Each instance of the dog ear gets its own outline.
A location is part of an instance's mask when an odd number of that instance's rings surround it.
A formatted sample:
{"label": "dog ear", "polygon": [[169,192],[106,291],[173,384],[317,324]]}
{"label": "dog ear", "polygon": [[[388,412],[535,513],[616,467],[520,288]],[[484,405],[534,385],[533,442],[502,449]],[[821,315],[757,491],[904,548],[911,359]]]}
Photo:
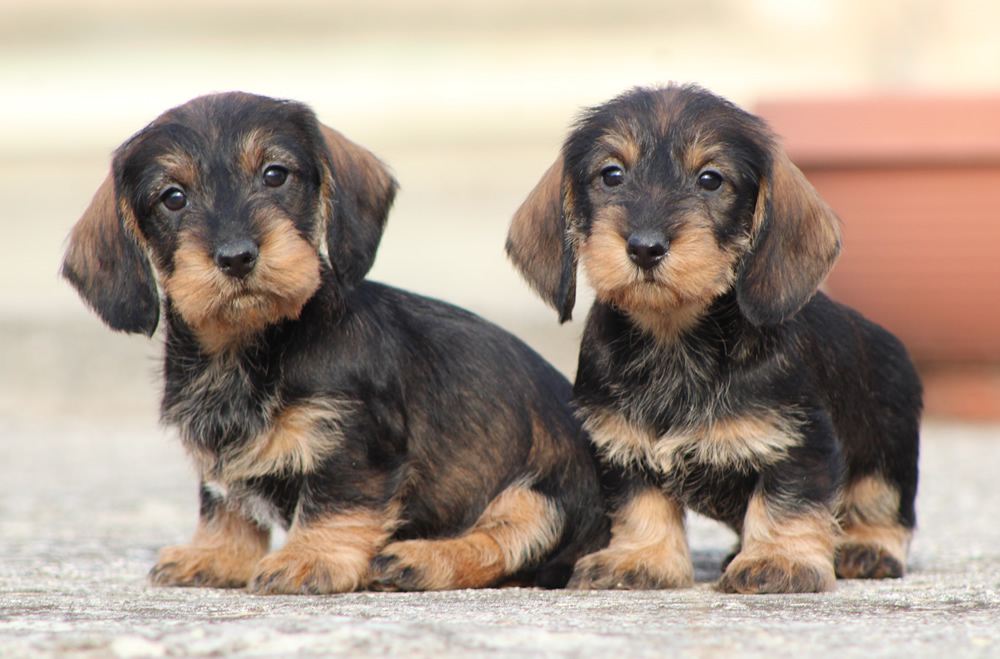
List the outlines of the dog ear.
{"label": "dog ear", "polygon": [[324,182],[332,207],[332,213],[327,222],[326,231],[327,248],[332,266],[345,284],[352,285],[362,280],[372,266],[398,186],[386,166],[371,153],[325,125],[319,124],[320,130],[332,157],[332,166],[326,174],[328,180]]}
{"label": "dog ear", "polygon": [[151,263],[134,233],[135,221],[130,209],[116,197],[113,175],[109,174],[97,191],[87,209],[72,229],[62,266],[61,273],[77,290],[80,295],[100,316],[106,324],[115,330],[152,336],[159,322],[159,297]]}
{"label": "dog ear", "polygon": [[570,320],[575,301],[577,259],[576,238],[571,231],[570,215],[572,208],[572,194],[561,156],[544,175],[516,212],[509,228],[506,244],[506,252],[517,269],[542,299],[559,313],[559,322]]}
{"label": "dog ear", "polygon": [[750,250],[741,266],[736,285],[737,299],[743,313],[754,324],[760,326],[780,323],[795,313],[810,299],[831,269],[842,248],[839,221],[834,213],[779,146],[772,147],[771,171],[761,180],[753,222]]}

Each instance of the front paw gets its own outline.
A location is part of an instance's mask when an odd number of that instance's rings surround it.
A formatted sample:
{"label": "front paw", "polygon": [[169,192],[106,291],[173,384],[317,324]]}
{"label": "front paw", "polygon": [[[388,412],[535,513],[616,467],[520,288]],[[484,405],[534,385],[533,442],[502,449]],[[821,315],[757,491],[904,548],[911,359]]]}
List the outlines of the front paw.
{"label": "front paw", "polygon": [[904,575],[905,569],[903,562],[883,547],[876,544],[847,543],[838,547],[836,556],[835,565],[836,574],[840,577],[849,579],[862,578],[876,579],[889,578],[900,578]]}
{"label": "front paw", "polygon": [[253,571],[257,556],[248,556],[231,548],[203,546],[195,544],[189,544],[169,547],[162,550],[157,563],[149,574],[150,581],[156,586],[188,586],[226,588],[241,588],[247,585]]}
{"label": "front paw", "polygon": [[729,564],[717,585],[717,589],[723,593],[762,594],[812,593],[832,590],[836,584],[832,562],[802,561],[787,556],[747,557],[738,554]]}
{"label": "front paw", "polygon": [[358,560],[351,560],[334,552],[329,553],[313,550],[303,550],[292,547],[286,547],[264,557],[258,564],[248,584],[249,592],[260,595],[291,594],[309,594],[313,595],[349,592],[357,590],[367,583],[367,558],[361,566]]}
{"label": "front paw", "polygon": [[684,588],[694,585],[693,567],[688,556],[667,555],[656,549],[623,550],[610,547],[584,557],[577,562],[567,587],[573,589],[618,589],[641,590]]}
{"label": "front paw", "polygon": [[404,543],[396,543],[385,549],[371,560],[372,582],[372,587],[377,590],[388,591],[417,591],[428,590],[428,576],[426,572],[427,564],[421,561],[413,559],[406,550]]}

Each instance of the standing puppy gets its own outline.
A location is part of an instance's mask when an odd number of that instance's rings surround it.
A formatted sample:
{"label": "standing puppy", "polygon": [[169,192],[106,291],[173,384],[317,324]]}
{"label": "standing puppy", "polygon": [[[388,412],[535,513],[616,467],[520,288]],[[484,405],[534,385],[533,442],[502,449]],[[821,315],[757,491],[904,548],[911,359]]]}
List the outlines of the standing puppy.
{"label": "standing puppy", "polygon": [[921,384],[904,347],[891,334],[817,291],[841,250],[837,218],[784,153],[763,121],[696,86],[636,89],[584,114],[566,141],[561,155],[515,215],[507,243],[508,254],[534,288],[567,320],[573,307],[578,259],[597,293],[582,342],[574,394],[613,487],[611,545],[578,561],[570,585],[582,588],[667,588],[691,585],[694,576],[684,530],[685,507],[726,523],[740,535],[740,546],[717,585],[723,592],[776,593],[826,591],[835,585],[835,574],[847,578],[901,577],[914,524]]}
{"label": "standing puppy", "polygon": [[[458,308],[363,280],[372,264],[397,184],[377,158],[322,124],[303,104],[234,93],[199,98],[164,114],[117,149],[111,173],[72,233],[62,272],[112,329],[153,335],[163,309],[166,347],[162,419],[176,428],[201,477],[200,522],[191,543],[163,550],[150,578],[158,585],[248,586],[255,593],[333,593],[373,586],[385,589],[440,589],[489,586],[526,575],[547,586],[564,584],[577,557],[600,546],[604,524],[596,470],[580,425],[569,410],[570,384],[536,354],[509,334]],[[269,554],[269,531],[274,525],[288,529],[286,546]]]}

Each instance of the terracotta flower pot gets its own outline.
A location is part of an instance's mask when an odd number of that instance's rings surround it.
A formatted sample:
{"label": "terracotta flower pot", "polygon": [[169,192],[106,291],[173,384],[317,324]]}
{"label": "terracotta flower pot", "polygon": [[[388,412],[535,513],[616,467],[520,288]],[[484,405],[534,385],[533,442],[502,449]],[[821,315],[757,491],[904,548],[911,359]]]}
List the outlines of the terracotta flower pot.
{"label": "terracotta flower pot", "polygon": [[[831,294],[891,330],[905,342],[926,376],[928,412],[1000,419],[1000,98],[877,97],[848,100],[761,103],[757,110],[783,138],[789,155],[838,214],[844,227],[844,252],[826,283]],[[969,379],[954,379],[964,373],[980,384],[968,391]]]}

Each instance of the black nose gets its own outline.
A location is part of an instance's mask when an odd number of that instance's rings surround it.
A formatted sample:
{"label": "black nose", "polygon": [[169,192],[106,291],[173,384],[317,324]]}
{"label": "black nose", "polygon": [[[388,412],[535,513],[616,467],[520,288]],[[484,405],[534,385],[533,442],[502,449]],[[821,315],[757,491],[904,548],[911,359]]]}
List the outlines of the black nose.
{"label": "black nose", "polygon": [[215,264],[225,275],[239,279],[245,278],[254,268],[259,254],[259,248],[254,241],[247,239],[242,239],[220,245],[216,250],[214,257]]}
{"label": "black nose", "polygon": [[668,250],[668,242],[664,236],[658,232],[635,232],[627,238],[627,252],[631,260],[642,269],[649,270],[653,268],[664,258]]}

